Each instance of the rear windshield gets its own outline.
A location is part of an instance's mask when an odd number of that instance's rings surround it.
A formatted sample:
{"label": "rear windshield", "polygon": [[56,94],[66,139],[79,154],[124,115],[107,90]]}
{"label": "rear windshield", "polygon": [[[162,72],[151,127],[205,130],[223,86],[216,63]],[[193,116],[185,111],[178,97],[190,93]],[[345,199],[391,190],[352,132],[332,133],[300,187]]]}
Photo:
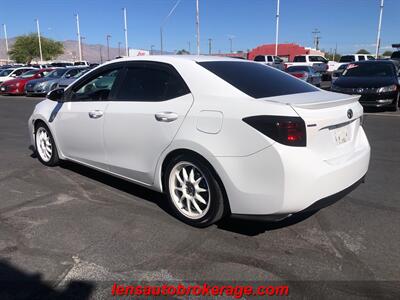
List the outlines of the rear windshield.
{"label": "rear windshield", "polygon": [[260,64],[248,62],[220,61],[213,61],[209,62],[199,62],[198,64],[210,71],[244,93],[254,98],[260,98],[287,95],[292,94],[318,91],[318,89],[292,76],[268,66]]}
{"label": "rear windshield", "polygon": [[355,61],[355,56],[353,55],[344,55],[346,56],[342,56],[339,61],[340,62],[351,62]]}
{"label": "rear windshield", "polygon": [[293,72],[304,71],[308,72],[309,70],[307,66],[292,66],[290,67],[289,67],[285,70],[288,72]]}
{"label": "rear windshield", "polygon": [[347,77],[392,77],[396,75],[394,65],[387,63],[381,63],[375,62],[371,63],[349,64],[346,70],[344,71],[342,76]]}

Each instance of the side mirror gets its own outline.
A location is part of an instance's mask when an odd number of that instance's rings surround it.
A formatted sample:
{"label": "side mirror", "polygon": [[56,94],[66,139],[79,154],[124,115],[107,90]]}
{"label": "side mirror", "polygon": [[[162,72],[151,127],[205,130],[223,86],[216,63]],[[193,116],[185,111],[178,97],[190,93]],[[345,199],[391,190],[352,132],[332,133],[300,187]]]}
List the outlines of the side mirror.
{"label": "side mirror", "polygon": [[18,76],[14,73],[10,75],[12,76],[11,77],[15,78],[16,77]]}
{"label": "side mirror", "polygon": [[61,102],[61,101],[63,98],[64,93],[64,89],[54,89],[47,94],[46,98],[53,101]]}

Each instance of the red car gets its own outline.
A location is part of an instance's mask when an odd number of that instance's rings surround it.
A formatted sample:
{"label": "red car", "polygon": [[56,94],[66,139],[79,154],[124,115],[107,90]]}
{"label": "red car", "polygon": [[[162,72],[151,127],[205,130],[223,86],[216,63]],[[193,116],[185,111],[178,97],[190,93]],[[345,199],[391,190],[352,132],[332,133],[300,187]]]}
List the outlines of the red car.
{"label": "red car", "polygon": [[28,71],[24,73],[18,77],[14,79],[7,81],[0,85],[0,94],[21,95],[25,93],[24,89],[27,82],[34,79],[38,79],[43,77],[53,70],[53,69],[49,68],[47,69],[37,69]]}

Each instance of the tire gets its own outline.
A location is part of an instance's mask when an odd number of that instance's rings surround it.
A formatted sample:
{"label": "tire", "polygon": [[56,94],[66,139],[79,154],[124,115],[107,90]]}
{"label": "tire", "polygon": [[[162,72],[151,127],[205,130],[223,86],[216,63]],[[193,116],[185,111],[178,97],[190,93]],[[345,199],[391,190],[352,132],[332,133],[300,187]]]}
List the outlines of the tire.
{"label": "tire", "polygon": [[204,160],[193,155],[181,154],[172,159],[167,165],[164,174],[164,185],[171,209],[175,216],[182,221],[192,226],[199,227],[206,227],[216,222],[222,218],[224,214],[224,194],[213,169]]}
{"label": "tire", "polygon": [[38,158],[41,163],[47,166],[54,166],[58,165],[59,161],[58,151],[51,133],[47,126],[43,122],[39,122],[35,127],[35,139],[36,153]]}

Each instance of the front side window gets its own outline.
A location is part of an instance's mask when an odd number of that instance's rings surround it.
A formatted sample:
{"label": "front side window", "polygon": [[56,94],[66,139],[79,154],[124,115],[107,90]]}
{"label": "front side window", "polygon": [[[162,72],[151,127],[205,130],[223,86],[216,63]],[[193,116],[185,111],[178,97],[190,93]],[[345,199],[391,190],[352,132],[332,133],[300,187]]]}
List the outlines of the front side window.
{"label": "front side window", "polygon": [[163,67],[159,68],[157,66],[141,65],[136,66],[131,66],[127,68],[126,73],[115,98],[116,100],[129,101],[139,101],[152,102],[169,100],[190,93],[188,88],[178,73]]}
{"label": "front side window", "polygon": [[362,55],[358,56],[358,58],[359,61],[364,61],[365,59],[366,58]]}
{"label": "front side window", "polygon": [[295,56],[294,58],[294,62],[306,62],[306,57],[304,56]]}
{"label": "front side window", "polygon": [[112,70],[108,70],[100,74],[99,74],[82,85],[79,85],[77,88],[73,90],[71,99],[74,101],[92,101],[107,100],[114,85],[116,81],[117,76],[120,70],[121,69],[114,69]]}
{"label": "front side window", "polygon": [[22,75],[21,74],[21,78],[28,78],[33,76],[37,74],[38,72],[38,70],[33,70],[26,72]]}
{"label": "front side window", "polygon": [[254,98],[259,98],[279,96],[292,94],[318,91],[318,89],[297,79],[290,75],[270,67],[260,64],[248,62],[214,61],[210,61],[208,62],[199,62],[198,64],[216,75],[244,93]]}

